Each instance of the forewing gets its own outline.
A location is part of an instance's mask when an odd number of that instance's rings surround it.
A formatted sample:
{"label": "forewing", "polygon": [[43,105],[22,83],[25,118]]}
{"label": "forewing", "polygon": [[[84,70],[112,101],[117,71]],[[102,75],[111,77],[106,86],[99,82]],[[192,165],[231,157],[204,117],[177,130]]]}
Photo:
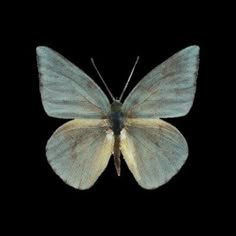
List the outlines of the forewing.
{"label": "forewing", "polygon": [[52,49],[41,46],[37,48],[37,61],[40,80],[40,89],[43,105],[45,110],[48,115],[53,117],[70,119],[77,118],[97,118],[102,117],[109,112],[109,102],[106,96],[103,92],[93,80],[80,69]]}
{"label": "forewing", "polygon": [[74,188],[83,189],[88,189],[93,185],[106,167],[113,150],[114,141],[113,132],[107,128],[107,120],[93,119],[89,120],[83,119],[76,119],[69,122],[58,128],[49,140],[46,149],[46,153],[48,161],[55,172],[63,181]]}
{"label": "forewing", "polygon": [[177,129],[168,123],[159,119],[150,119],[147,123],[147,119],[128,119],[126,128],[121,131],[121,151],[126,162],[129,168],[139,185],[146,189],[154,189],[164,184],[172,178],[177,173],[184,163],[188,155],[188,147],[185,139]]}
{"label": "forewing", "polygon": [[193,102],[196,88],[196,82],[199,60],[199,46],[190,46],[180,51],[155,68],[141,80],[131,92],[125,101],[123,108],[129,118],[157,118],[178,117],[187,114],[191,107]]}

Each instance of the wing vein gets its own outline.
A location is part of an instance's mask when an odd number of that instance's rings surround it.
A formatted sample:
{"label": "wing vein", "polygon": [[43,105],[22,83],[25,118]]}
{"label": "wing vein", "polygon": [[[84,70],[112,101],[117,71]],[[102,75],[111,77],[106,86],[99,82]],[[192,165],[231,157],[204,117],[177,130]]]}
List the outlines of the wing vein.
{"label": "wing vein", "polygon": [[[85,97],[85,101],[86,101],[92,105],[94,108],[95,106],[97,110],[102,111],[102,113],[106,114],[101,110],[101,107],[99,107],[88,99],[82,92],[79,92],[79,96],[83,97],[84,99]],[[58,92],[54,89],[44,86],[44,89],[50,90],[57,93]],[[77,85],[79,85],[76,81],[77,80],[73,80],[71,81],[76,82]],[[45,98],[43,99],[47,100],[49,103],[50,101]],[[69,79],[71,78],[64,76]],[[78,90],[75,91],[78,92]],[[59,91],[58,93],[60,93]],[[52,101],[51,103],[53,103]]]}

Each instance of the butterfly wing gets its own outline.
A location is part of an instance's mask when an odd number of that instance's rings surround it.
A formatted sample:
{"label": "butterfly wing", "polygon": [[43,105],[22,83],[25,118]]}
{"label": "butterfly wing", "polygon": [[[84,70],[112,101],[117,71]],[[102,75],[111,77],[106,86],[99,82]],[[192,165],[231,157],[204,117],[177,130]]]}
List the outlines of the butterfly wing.
{"label": "butterfly wing", "polygon": [[62,56],[53,50],[43,46],[37,47],[37,61],[40,80],[40,89],[43,105],[45,110],[48,115],[53,117],[70,119],[77,118],[98,118],[102,117],[109,112],[110,104],[106,96],[103,92],[93,80],[81,70]]}
{"label": "butterfly wing", "polygon": [[162,185],[168,181],[177,173],[184,163],[188,155],[188,147],[185,139],[177,129],[168,123],[159,119],[127,119],[126,128],[121,131],[121,151],[128,166],[133,175],[140,186],[146,189],[153,189]]}
{"label": "butterfly wing", "polygon": [[99,119],[76,119],[66,123],[62,126],[58,128],[48,141],[46,148],[46,154],[49,163],[58,176],[66,183],[74,188],[83,189],[87,189],[91,187],[106,167],[113,150],[114,141],[113,132],[108,127],[108,121]]}
{"label": "butterfly wing", "polygon": [[155,68],[143,78],[131,92],[124,102],[123,109],[129,118],[162,118],[183,116],[188,113],[192,105],[194,98],[196,87],[196,82],[199,60],[199,46],[190,46],[180,51]]}
{"label": "butterfly wing", "polygon": [[137,181],[143,188],[150,189],[156,188],[162,185],[171,179],[178,171],[182,166],[186,160],[188,155],[188,148],[186,140],[178,130],[168,123],[158,118],[177,117],[185,115],[191,108],[194,98],[196,87],[196,82],[199,58],[199,46],[192,46],[184,49],[174,55],[160,65],[155,68],[141,80],[128,96],[124,103],[123,108],[126,115],[126,122],[125,127],[121,133],[121,150],[128,166]]}

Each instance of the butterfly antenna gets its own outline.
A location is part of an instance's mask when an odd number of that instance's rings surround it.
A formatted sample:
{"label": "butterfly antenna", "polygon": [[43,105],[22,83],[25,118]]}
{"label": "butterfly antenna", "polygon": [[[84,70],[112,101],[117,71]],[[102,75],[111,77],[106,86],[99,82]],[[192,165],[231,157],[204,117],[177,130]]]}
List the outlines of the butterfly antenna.
{"label": "butterfly antenna", "polygon": [[135,68],[139,60],[139,56],[137,56],[137,58],[131,72],[128,79],[122,92],[120,96],[119,100],[120,102],[126,90],[130,80],[133,74]]}
{"label": "butterfly antenna", "polygon": [[96,66],[93,58],[91,58],[92,65],[93,65],[96,71],[104,85],[109,94],[113,101],[115,101],[115,99],[108,87],[101,75]]}

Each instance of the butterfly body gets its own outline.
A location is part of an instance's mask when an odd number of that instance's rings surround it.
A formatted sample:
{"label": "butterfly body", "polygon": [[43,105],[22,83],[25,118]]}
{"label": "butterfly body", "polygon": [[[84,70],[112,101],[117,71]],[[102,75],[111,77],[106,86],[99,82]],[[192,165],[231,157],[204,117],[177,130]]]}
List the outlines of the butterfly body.
{"label": "butterfly body", "polygon": [[37,62],[40,80],[40,91],[44,109],[49,116],[65,119],[73,119],[57,129],[47,142],[46,151],[47,160],[57,175],[67,184],[78,189],[88,189],[94,184],[106,167],[111,155],[113,154],[116,171],[120,176],[120,159],[121,153],[129,169],[140,186],[146,189],[154,189],[166,183],[178,172],[185,162],[188,156],[188,145],[184,137],[175,127],[160,118],[167,118],[185,116],[192,106],[196,89],[196,83],[199,60],[199,47],[194,45],[186,48],[178,52],[148,73],[133,89],[125,100],[121,103],[123,92],[119,100],[113,99],[111,104],[100,87],[84,72],[61,55],[48,47],[37,47]]}
{"label": "butterfly body", "polygon": [[118,176],[120,176],[120,133],[121,131],[124,127],[124,114],[122,110],[122,104],[119,100],[115,100],[111,105],[111,111],[109,116],[109,120],[111,125],[111,128],[114,134],[114,140],[115,138],[113,151],[115,167],[117,172]]}

